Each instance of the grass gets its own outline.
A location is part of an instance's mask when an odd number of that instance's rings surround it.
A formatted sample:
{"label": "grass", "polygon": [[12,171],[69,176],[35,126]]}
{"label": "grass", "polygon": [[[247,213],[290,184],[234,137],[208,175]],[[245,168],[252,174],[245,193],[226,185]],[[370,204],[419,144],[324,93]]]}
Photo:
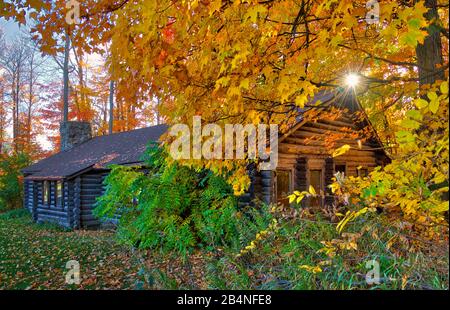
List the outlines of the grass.
{"label": "grass", "polygon": [[[31,217],[23,210],[15,210],[0,215],[0,289],[94,289],[98,288],[107,289],[131,289],[138,288],[142,277],[138,276],[139,266],[135,261],[128,248],[115,243],[113,233],[105,231],[68,231],[53,225],[32,223]],[[80,267],[81,282],[80,286],[65,284],[66,264],[69,260],[79,261]]]}
{"label": "grass", "polygon": [[[140,251],[118,243],[114,232],[108,231],[70,231],[52,224],[34,224],[27,210],[19,209],[0,214],[0,289],[10,289],[15,290],[30,289],[170,289],[207,288],[203,282],[204,272],[202,265],[202,255],[198,253],[190,256],[188,264],[178,257],[169,257],[161,253],[146,251]],[[79,285],[64,283],[67,271],[66,263],[71,260],[77,260],[80,264],[80,272],[81,280]]]}
{"label": "grass", "polygon": [[[389,233],[381,239],[377,239],[365,234],[358,240],[358,248],[345,251],[331,258],[319,251],[325,246],[319,241],[336,239],[340,237],[336,231],[335,224],[320,218],[306,220],[299,218],[283,222],[275,235],[265,240],[253,251],[237,259],[235,253],[227,253],[219,259],[210,260],[208,267],[208,280],[209,288],[220,289],[296,289],[305,290],[342,289],[346,290],[363,289],[380,289],[384,290],[411,289],[449,289],[449,262],[448,241],[441,244],[437,249],[430,249],[425,252],[399,252],[393,247],[388,246],[385,240],[390,238]],[[366,281],[366,275],[372,268],[369,264],[374,259],[379,265],[379,283],[369,285]],[[315,273],[307,270],[301,266],[320,267],[322,271]],[[354,230],[359,232],[359,227],[355,225]]]}
{"label": "grass", "polygon": [[[334,224],[321,219],[292,219],[283,221],[276,232],[259,242],[255,250],[239,258],[236,248],[223,248],[212,251],[198,250],[184,259],[149,250],[136,250],[118,243],[112,231],[68,231],[54,225],[33,223],[26,210],[15,210],[0,214],[0,289],[283,289],[449,289],[448,262],[448,242],[436,249],[430,249],[426,252],[397,253],[383,241],[390,237],[375,239],[367,236],[360,238],[357,250],[347,251],[331,259],[319,251],[323,246],[320,241],[338,238]],[[69,260],[76,260],[80,262],[81,285],[65,284],[66,264]],[[368,285],[364,278],[368,271],[366,262],[375,259],[380,265],[381,284]],[[300,267],[305,265],[314,266],[329,259],[328,263],[321,266],[322,272],[313,273]],[[248,244],[257,232],[254,228],[247,227],[248,236],[242,245]]]}

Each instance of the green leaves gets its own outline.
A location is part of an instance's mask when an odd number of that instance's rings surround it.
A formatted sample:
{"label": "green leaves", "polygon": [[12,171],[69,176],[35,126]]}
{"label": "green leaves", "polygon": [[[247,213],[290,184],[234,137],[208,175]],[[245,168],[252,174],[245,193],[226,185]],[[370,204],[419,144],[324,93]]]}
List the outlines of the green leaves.
{"label": "green leaves", "polygon": [[428,9],[424,6],[422,2],[417,2],[414,7],[405,9],[399,14],[400,20],[406,23],[407,27],[407,31],[402,34],[399,39],[401,43],[414,49],[419,43],[422,44],[426,36],[428,35],[426,31],[422,29],[428,25],[426,20],[424,16]]}
{"label": "green leaves", "polygon": [[166,151],[156,145],[150,145],[145,158],[149,172],[145,174],[130,167],[115,166],[105,181],[106,185],[106,192],[99,200],[98,206],[95,211],[97,215],[111,218],[119,213],[123,214],[119,223],[119,234],[123,240],[129,244],[142,248],[158,249],[165,253],[170,253],[185,256],[200,244],[211,246],[222,245],[238,238],[236,227],[237,202],[230,185],[221,177],[208,170],[191,168],[174,163],[168,163]]}
{"label": "green leaves", "polygon": [[6,154],[0,154],[0,211],[5,210],[22,207],[22,202],[23,180],[20,170],[30,164],[30,159],[28,155],[24,153],[10,155]]}

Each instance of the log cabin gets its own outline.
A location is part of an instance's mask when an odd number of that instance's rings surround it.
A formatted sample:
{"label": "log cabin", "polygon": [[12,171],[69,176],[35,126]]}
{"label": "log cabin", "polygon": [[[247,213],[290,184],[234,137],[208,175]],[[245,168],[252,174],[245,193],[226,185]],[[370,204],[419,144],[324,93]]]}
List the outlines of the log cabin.
{"label": "log cabin", "polygon": [[[304,206],[319,207],[333,204],[333,197],[327,187],[332,181],[333,176],[337,172],[355,176],[365,176],[377,166],[386,164],[389,160],[376,133],[355,96],[344,96],[335,92],[321,92],[308,104],[309,108],[299,112],[295,122],[284,133],[280,133],[279,141],[278,165],[275,171],[260,171],[249,169],[251,184],[249,190],[239,200],[240,204],[247,204],[258,200],[268,203],[277,203],[288,204],[286,195],[294,190],[306,190],[311,184],[317,192],[322,192],[321,197],[303,201]],[[91,124],[84,122],[67,122],[61,124],[61,151],[22,170],[24,177],[24,205],[30,212],[35,222],[52,222],[70,229],[91,229],[101,227],[103,222],[92,214],[97,198],[105,192],[104,180],[110,170],[109,166],[113,164],[143,167],[144,163],[141,158],[149,142],[159,140],[169,127],[165,125],[160,125],[91,138]],[[338,157],[332,157],[330,151],[346,143],[352,147],[350,151]]]}

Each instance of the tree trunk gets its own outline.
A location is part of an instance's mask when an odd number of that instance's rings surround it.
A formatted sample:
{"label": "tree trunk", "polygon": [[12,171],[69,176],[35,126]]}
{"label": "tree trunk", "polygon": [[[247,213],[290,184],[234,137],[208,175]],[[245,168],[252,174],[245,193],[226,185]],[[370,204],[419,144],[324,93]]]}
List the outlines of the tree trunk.
{"label": "tree trunk", "polygon": [[428,34],[423,43],[418,45],[416,49],[417,63],[419,67],[419,85],[433,84],[436,80],[445,80],[445,74],[441,67],[437,67],[437,65],[442,65],[443,61],[442,52],[442,46],[439,28],[437,24],[439,17],[437,11],[437,0],[425,0],[425,6],[430,9],[424,16],[430,21],[434,20],[428,28]]}
{"label": "tree trunk", "polygon": [[110,86],[109,103],[109,134],[112,134],[113,132],[113,119],[114,101],[114,82],[112,79],[110,82]]}
{"label": "tree trunk", "polygon": [[65,49],[64,54],[63,75],[63,81],[64,85],[63,92],[63,122],[67,122],[68,120],[69,106],[69,61],[70,45],[70,41],[69,32],[67,28],[66,30],[66,34]]}
{"label": "tree trunk", "polygon": [[29,99],[28,103],[27,120],[27,145],[30,145],[31,141],[31,135],[32,127],[31,129],[32,117],[32,110],[34,95],[34,55],[32,55],[30,61],[29,83]]}
{"label": "tree trunk", "polygon": [[20,79],[21,61],[19,61],[16,75],[15,90],[14,106],[13,110],[14,116],[14,126],[13,135],[14,149],[16,152],[19,150],[18,139],[20,135],[19,111],[20,91]]}

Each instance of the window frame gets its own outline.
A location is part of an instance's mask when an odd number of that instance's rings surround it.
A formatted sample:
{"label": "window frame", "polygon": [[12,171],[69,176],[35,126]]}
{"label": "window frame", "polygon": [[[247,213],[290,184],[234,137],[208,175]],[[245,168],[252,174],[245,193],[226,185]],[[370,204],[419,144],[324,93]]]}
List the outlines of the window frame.
{"label": "window frame", "polygon": [[50,205],[51,187],[50,181],[48,180],[44,180],[42,186],[42,201],[43,205]]}
{"label": "window frame", "polygon": [[[278,196],[278,171],[287,172],[289,176],[289,187],[288,194],[294,191],[294,170],[292,169],[284,168],[278,168],[275,170],[274,187],[274,200],[277,204],[280,202],[281,198],[279,197]],[[286,197],[284,198],[281,199],[287,199],[289,199]]]}
{"label": "window frame", "polygon": [[[61,180],[59,180],[53,183],[55,183],[55,206],[58,207],[63,207],[64,186],[64,182]],[[60,192],[59,191],[60,188]],[[60,197],[59,195],[60,194]]]}
{"label": "window frame", "polygon": [[[342,166],[346,167],[344,169],[344,175],[347,176],[348,174],[347,175],[348,168],[346,163],[338,162],[339,163],[335,163],[334,166],[334,173],[337,173],[338,171],[336,168],[338,166]],[[343,172],[341,171],[339,171],[339,172]]]}

